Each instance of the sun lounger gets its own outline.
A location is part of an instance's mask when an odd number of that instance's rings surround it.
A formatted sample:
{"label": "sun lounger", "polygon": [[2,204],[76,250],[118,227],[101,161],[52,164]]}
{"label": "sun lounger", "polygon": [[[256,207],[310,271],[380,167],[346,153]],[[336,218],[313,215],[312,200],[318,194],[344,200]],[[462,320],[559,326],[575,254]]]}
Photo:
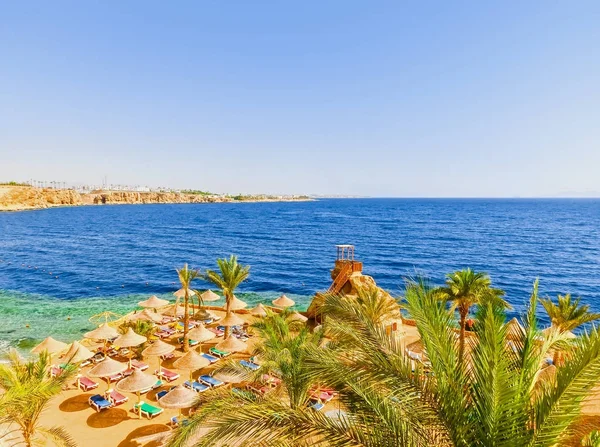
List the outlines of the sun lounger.
{"label": "sun lounger", "polygon": [[109,382],[115,382],[120,380],[124,377],[122,373],[119,373],[108,377]]}
{"label": "sun lounger", "polygon": [[266,385],[261,384],[257,383],[251,383],[246,385],[247,389],[261,395],[265,395],[267,393],[272,390],[272,388]]}
{"label": "sun lounger", "polygon": [[191,381],[187,381],[183,383],[185,387],[190,389],[195,392],[200,393],[208,390],[210,387],[202,383],[200,383],[196,381],[190,382]]}
{"label": "sun lounger", "polygon": [[124,403],[128,401],[128,397],[125,396],[114,390],[111,390],[107,397],[112,404],[116,406]]}
{"label": "sun lounger", "polygon": [[149,367],[149,365],[141,361],[137,360],[132,360],[131,364],[133,368],[135,368],[141,371],[144,371],[148,369]]}
{"label": "sun lounger", "polygon": [[56,377],[60,376],[63,372],[63,369],[58,366],[52,366],[50,372],[51,377]]}
{"label": "sun lounger", "polygon": [[260,366],[250,361],[244,360],[240,360],[240,364],[244,367],[245,367],[253,371],[260,369]]}
{"label": "sun lounger", "polygon": [[140,391],[140,394],[144,394],[152,390],[160,387],[163,386],[164,383],[159,379],[154,385],[146,389]]}
{"label": "sun lounger", "polygon": [[176,380],[180,377],[180,375],[167,369],[161,368],[160,372],[159,370],[155,371],[155,373],[158,377],[163,378],[169,382]]}
{"label": "sun lounger", "polygon": [[214,347],[211,347],[209,350],[210,353],[215,355],[221,358],[231,355],[231,353],[229,352],[223,351],[218,349]]}
{"label": "sun lounger", "polygon": [[91,361],[96,364],[97,363],[104,360],[106,356],[105,355],[103,352],[97,352],[91,359]]}
{"label": "sun lounger", "polygon": [[207,375],[203,375],[199,377],[200,382],[205,383],[205,384],[211,386],[209,387],[215,388],[221,386],[225,384],[224,382],[214,378],[214,377]]}
{"label": "sun lounger", "polygon": [[174,354],[172,353],[168,353],[170,354],[165,354],[160,356],[162,360],[166,360],[174,358]]}
{"label": "sun lounger", "polygon": [[140,411],[142,416],[146,416],[149,420],[156,416],[162,413],[163,409],[146,403],[142,403],[140,404],[135,404],[134,406],[134,410],[136,411]]}
{"label": "sun lounger", "polygon": [[82,390],[87,392],[98,387],[98,383],[97,383],[86,377],[80,377],[78,381],[78,387]]}
{"label": "sun lounger", "polygon": [[173,416],[171,419],[171,424],[173,427],[177,427],[180,425],[185,426],[189,424],[189,420],[187,419],[183,419],[180,421],[177,416]]}
{"label": "sun lounger", "polygon": [[205,358],[211,362],[211,364],[216,362],[220,359],[219,358],[206,353],[202,353],[201,356]]}
{"label": "sun lounger", "polygon": [[169,390],[163,390],[159,392],[156,395],[157,400],[162,398],[163,397],[167,394],[168,394]]}
{"label": "sun lounger", "polygon": [[318,411],[319,411],[323,409],[325,405],[323,403],[319,402],[316,402],[309,407],[315,410]]}
{"label": "sun lounger", "polygon": [[281,383],[281,379],[278,378],[268,374],[264,374],[261,376],[261,380],[266,383],[271,385],[276,386],[280,384]]}
{"label": "sun lounger", "polygon": [[177,319],[176,317],[168,316],[163,316],[163,318],[161,322],[161,324],[168,324],[177,321]]}
{"label": "sun lounger", "polygon": [[[189,346],[195,346],[199,344],[199,342],[194,340],[188,339]],[[178,339],[178,343],[182,345],[183,343],[184,337],[179,337]]]}
{"label": "sun lounger", "polygon": [[107,409],[113,406],[113,403],[109,401],[103,396],[102,396],[98,394],[90,397],[88,401],[89,405],[93,408],[94,408],[96,412],[99,412],[104,409]]}
{"label": "sun lounger", "polygon": [[216,336],[219,337],[224,335],[224,331],[216,328],[208,328],[208,330],[214,333],[215,333]]}
{"label": "sun lounger", "polygon": [[315,391],[314,391],[310,393],[310,397],[315,400],[317,400],[323,402],[329,402],[333,397],[334,396],[324,391],[319,392]]}

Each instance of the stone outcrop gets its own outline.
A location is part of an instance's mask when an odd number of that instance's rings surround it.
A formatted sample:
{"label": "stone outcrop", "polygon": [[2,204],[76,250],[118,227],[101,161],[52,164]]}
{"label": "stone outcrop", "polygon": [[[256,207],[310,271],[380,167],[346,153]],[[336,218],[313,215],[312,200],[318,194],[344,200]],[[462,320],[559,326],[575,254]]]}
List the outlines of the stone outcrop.
{"label": "stone outcrop", "polygon": [[84,194],[73,190],[61,189],[39,188],[24,186],[0,186],[0,211],[15,211],[39,209],[61,206],[95,205],[110,204],[148,204],[211,203],[234,202],[291,201],[310,200],[306,197],[245,196],[236,200],[236,197],[206,194],[199,194],[168,192],[101,191],[96,191]]}

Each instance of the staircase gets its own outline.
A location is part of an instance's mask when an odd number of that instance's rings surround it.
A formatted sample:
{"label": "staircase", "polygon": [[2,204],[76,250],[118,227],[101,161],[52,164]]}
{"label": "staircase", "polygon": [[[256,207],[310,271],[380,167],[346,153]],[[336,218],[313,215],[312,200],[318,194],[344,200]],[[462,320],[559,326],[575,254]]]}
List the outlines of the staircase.
{"label": "staircase", "polygon": [[335,294],[339,293],[342,288],[347,281],[354,269],[352,263],[349,262],[344,264],[333,282],[327,292],[331,294]]}

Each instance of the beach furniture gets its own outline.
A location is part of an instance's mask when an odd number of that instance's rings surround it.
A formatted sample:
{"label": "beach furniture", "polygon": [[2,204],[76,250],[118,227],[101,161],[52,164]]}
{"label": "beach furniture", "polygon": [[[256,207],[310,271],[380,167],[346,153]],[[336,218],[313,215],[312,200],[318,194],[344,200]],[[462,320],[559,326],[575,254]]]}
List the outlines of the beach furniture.
{"label": "beach furniture", "polygon": [[102,352],[97,352],[91,359],[92,362],[96,364],[105,359],[105,354]]}
{"label": "beach furniture", "polygon": [[59,376],[62,374],[63,370],[61,367],[53,365],[50,370],[50,376],[54,378]]}
{"label": "beach furniture", "polygon": [[144,371],[148,369],[149,367],[149,365],[141,361],[133,359],[131,362],[132,367],[141,370],[139,371]]}
{"label": "beach furniture", "polygon": [[142,403],[134,405],[134,410],[136,411],[140,411],[141,415],[145,416],[149,419],[151,419],[156,416],[162,413],[163,409],[149,404],[144,402],[142,402]]}
{"label": "beach furniture", "polygon": [[190,382],[192,381],[187,381],[183,383],[185,387],[190,389],[195,392],[200,393],[206,391],[210,388],[209,386],[202,383],[200,383],[196,381]]}
{"label": "beach furniture", "polygon": [[179,320],[175,317],[171,316],[163,316],[163,318],[160,324],[168,324],[174,322]]}
{"label": "beach furniture", "polygon": [[159,378],[155,384],[150,387],[146,389],[140,390],[140,394],[144,394],[152,390],[160,387],[163,386],[164,383]]}
{"label": "beach furniture", "polygon": [[173,427],[177,427],[180,425],[185,426],[189,424],[189,420],[188,419],[184,419],[180,420],[177,416],[173,416],[171,419],[171,424]]}
{"label": "beach furniture", "polygon": [[201,356],[207,359],[212,363],[218,362],[219,358],[206,353],[202,353]]}
{"label": "beach furniture", "polygon": [[211,347],[209,350],[210,353],[221,358],[231,355],[231,353],[229,352],[224,351],[220,350],[215,347]]}
{"label": "beach furniture", "polygon": [[161,368],[161,371],[157,370],[155,371],[155,375],[168,381],[169,382],[171,382],[178,379],[180,376],[179,374],[163,368]]}
{"label": "beach furniture", "polygon": [[104,409],[107,409],[113,406],[113,403],[108,400],[103,396],[98,394],[91,396],[88,400],[89,405],[93,408],[94,408],[96,412],[99,412]]}
{"label": "beach furniture", "polygon": [[128,401],[128,397],[125,396],[115,390],[111,390],[108,394],[107,397],[110,402],[115,406],[120,405]]}
{"label": "beach furniture", "polygon": [[206,328],[210,331],[214,333],[217,337],[225,335],[224,334],[224,330],[220,330],[216,328]]}
{"label": "beach furniture", "polygon": [[177,332],[173,329],[169,327],[164,327],[164,326],[159,328],[159,330],[154,334],[157,336],[162,339],[167,338],[176,333]]}
{"label": "beach furniture", "polygon": [[169,390],[163,390],[159,392],[156,395],[157,400],[163,397],[167,394],[168,394]]}
{"label": "beach furniture", "polygon": [[118,355],[122,357],[126,357],[130,352],[131,351],[127,348],[120,348],[118,351]]}
{"label": "beach furniture", "polygon": [[319,411],[323,409],[325,405],[323,403],[319,402],[315,402],[309,407],[317,411]]}
{"label": "beach furniture", "polygon": [[310,394],[311,399],[316,400],[323,402],[328,402],[333,399],[333,395],[328,393],[324,391],[312,391]]}
{"label": "beach furniture", "polygon": [[260,395],[264,395],[273,389],[267,385],[265,385],[258,383],[250,383],[246,385],[247,389]]}
{"label": "beach furniture", "polygon": [[275,386],[279,385],[281,383],[281,379],[278,378],[268,374],[264,374],[261,376],[261,380],[266,383],[270,385]]}
{"label": "beach furniture", "polygon": [[253,371],[255,371],[259,369],[260,367],[261,366],[250,361],[244,360],[240,360],[240,364],[244,367],[245,367]]}
{"label": "beach furniture", "polygon": [[171,351],[171,353],[160,355],[160,358],[163,360],[171,359],[174,358],[174,355]]}
{"label": "beach furniture", "polygon": [[[194,340],[188,339],[189,346],[195,346],[199,344],[199,342]],[[178,343],[182,345],[183,345],[184,337],[179,337],[178,339]]]}
{"label": "beach furniture", "polygon": [[82,390],[87,392],[98,387],[98,384],[87,377],[80,377],[78,381],[78,387]]}
{"label": "beach furniture", "polygon": [[200,382],[201,382],[213,388],[215,388],[224,385],[225,383],[208,375],[203,375],[199,377]]}
{"label": "beach furniture", "polygon": [[124,377],[122,373],[118,373],[111,376],[106,377],[107,380],[112,383],[118,381]]}

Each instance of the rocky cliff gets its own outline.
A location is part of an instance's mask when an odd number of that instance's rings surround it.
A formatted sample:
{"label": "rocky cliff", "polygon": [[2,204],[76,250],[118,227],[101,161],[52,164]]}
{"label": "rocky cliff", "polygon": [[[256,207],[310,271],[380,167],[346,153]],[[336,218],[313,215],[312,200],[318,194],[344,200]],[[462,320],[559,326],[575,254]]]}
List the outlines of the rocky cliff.
{"label": "rocky cliff", "polygon": [[61,206],[117,204],[202,203],[264,201],[286,201],[309,200],[305,197],[246,196],[239,199],[235,197],[205,194],[192,194],[168,192],[138,192],[116,191],[98,191],[84,194],[71,190],[46,189],[24,186],[0,186],[0,211],[14,211],[40,209]]}

